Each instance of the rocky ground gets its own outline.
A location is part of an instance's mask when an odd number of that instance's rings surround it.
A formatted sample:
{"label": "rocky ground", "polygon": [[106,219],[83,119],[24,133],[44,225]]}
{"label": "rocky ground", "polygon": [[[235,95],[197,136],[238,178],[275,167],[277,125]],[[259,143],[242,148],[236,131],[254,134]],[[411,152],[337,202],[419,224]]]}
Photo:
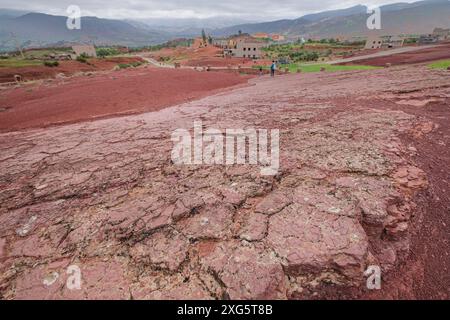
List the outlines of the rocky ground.
{"label": "rocky ground", "polygon": [[[238,89],[156,112],[43,129],[0,134],[0,296],[5,299],[37,298],[42,299],[104,298],[123,299],[305,299],[350,297],[389,298],[448,297],[449,231],[448,165],[450,77],[448,72],[408,66],[377,70],[336,73],[300,74],[250,80],[252,86]],[[178,128],[192,128],[194,120],[200,120],[209,128],[251,128],[280,129],[281,169],[276,177],[261,176],[258,166],[177,166],[171,163],[171,133]],[[369,265],[380,265],[383,271],[383,289],[377,293],[367,291],[364,272]],[[80,267],[82,282],[80,290],[69,290],[67,268],[72,265]],[[433,255],[426,255],[425,245],[433,249]],[[410,283],[404,279],[420,279],[420,283]],[[438,280],[440,287],[429,285]],[[428,116],[428,107],[435,111]]]}

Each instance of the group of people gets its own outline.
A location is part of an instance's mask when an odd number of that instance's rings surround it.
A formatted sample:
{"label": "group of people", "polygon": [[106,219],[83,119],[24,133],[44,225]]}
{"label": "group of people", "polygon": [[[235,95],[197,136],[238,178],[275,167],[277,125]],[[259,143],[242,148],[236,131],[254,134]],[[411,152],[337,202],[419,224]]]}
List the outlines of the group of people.
{"label": "group of people", "polygon": [[[272,63],[270,67],[270,74],[272,78],[273,76],[274,78],[275,74],[277,68],[276,61],[272,61]],[[259,69],[260,75],[260,77],[263,73],[263,68],[261,65]]]}

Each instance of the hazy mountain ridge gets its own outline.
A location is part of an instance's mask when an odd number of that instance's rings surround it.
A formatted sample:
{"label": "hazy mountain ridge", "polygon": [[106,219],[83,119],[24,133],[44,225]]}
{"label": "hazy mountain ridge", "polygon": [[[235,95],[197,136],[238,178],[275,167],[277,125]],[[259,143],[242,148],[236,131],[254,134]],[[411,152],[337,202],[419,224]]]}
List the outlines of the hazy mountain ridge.
{"label": "hazy mountain ridge", "polygon": [[428,33],[432,31],[434,27],[450,27],[450,2],[446,0],[429,0],[412,3],[398,3],[381,6],[382,30],[376,31],[370,31],[366,26],[366,22],[369,15],[367,12],[367,7],[360,5],[341,10],[328,11],[304,16],[300,18],[291,20],[281,20],[269,22],[253,24],[246,24],[214,30],[213,34],[219,36],[236,33],[240,31],[247,33],[263,32],[274,33],[281,33],[293,37],[333,37],[344,36],[367,35],[371,33],[390,34],[409,33],[407,34],[424,33]]}
{"label": "hazy mountain ridge", "polygon": [[142,46],[159,43],[168,40],[171,36],[162,32],[148,29],[138,28],[126,22],[118,20],[102,19],[95,17],[82,17],[81,22],[81,30],[69,30],[66,25],[67,17],[50,15],[39,13],[29,13],[15,18],[8,17],[1,19],[0,38],[0,45],[1,49],[14,49],[15,44],[15,40],[27,46],[44,46],[62,42],[74,42],[93,43],[97,45],[114,45]]}
{"label": "hazy mountain ridge", "polygon": [[368,16],[366,6],[358,5],[346,9],[327,11],[311,14],[295,19],[286,19],[268,22],[242,24],[215,29],[213,25],[230,24],[234,20],[230,18],[216,19],[217,21],[204,21],[197,19],[182,19],[176,22],[172,19],[156,19],[152,21],[103,19],[95,17],[82,17],[82,30],[68,30],[66,26],[67,17],[36,13],[29,13],[18,10],[0,9],[0,50],[14,50],[16,41],[27,47],[46,46],[61,43],[71,43],[75,42],[92,43],[99,45],[111,45],[144,46],[160,43],[179,37],[196,37],[200,35],[203,28],[214,36],[226,36],[240,32],[253,34],[257,32],[276,33],[284,34],[291,38],[302,37],[313,37],[320,38],[362,36],[375,33],[382,34],[411,34],[430,33],[434,27],[450,27],[450,1],[444,0],[428,0],[412,3],[397,3],[381,6],[382,30],[376,31],[367,30],[366,23]]}

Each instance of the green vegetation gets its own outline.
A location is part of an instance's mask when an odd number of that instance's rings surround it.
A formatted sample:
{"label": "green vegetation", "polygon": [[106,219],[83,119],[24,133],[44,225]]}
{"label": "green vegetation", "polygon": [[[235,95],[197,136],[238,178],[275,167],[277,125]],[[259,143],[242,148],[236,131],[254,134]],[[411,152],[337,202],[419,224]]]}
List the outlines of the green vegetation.
{"label": "green vegetation", "polygon": [[88,63],[88,60],[86,60],[90,57],[84,53],[83,53],[77,57],[76,60],[79,62],[84,63]]}
{"label": "green vegetation", "polygon": [[133,68],[143,65],[143,63],[141,62],[132,62],[134,63],[124,64],[125,63],[118,64],[118,68],[121,69],[125,69],[133,67]]}
{"label": "green vegetation", "polygon": [[107,47],[103,48],[97,48],[96,51],[98,57],[103,58],[104,58],[108,56],[113,56],[118,55],[121,53],[115,48],[110,48]]}
{"label": "green vegetation", "polygon": [[45,66],[50,67],[55,67],[59,66],[59,62],[57,61],[45,61],[44,64]]}
{"label": "green vegetation", "polygon": [[43,59],[48,57],[52,55],[55,55],[67,53],[71,52],[71,48],[47,48],[45,49],[36,49],[26,50],[24,53],[27,58],[34,59]]}
{"label": "green vegetation", "polygon": [[131,53],[135,52],[148,51],[158,51],[165,48],[186,47],[187,47],[191,46],[194,41],[193,39],[187,39],[181,38],[183,39],[177,39],[166,42],[166,43],[150,46],[141,47],[129,48],[129,52]]}
{"label": "green vegetation", "polygon": [[0,59],[0,67],[15,68],[25,67],[34,66],[38,66],[43,64],[42,61],[14,58],[10,58],[6,59]]}
{"label": "green vegetation", "polygon": [[275,59],[292,63],[297,63],[313,61],[323,61],[328,59],[331,55],[340,56],[347,55],[349,50],[350,53],[363,47],[363,43],[356,42],[350,43],[344,42],[340,42],[336,39],[325,39],[318,41],[314,41],[310,39],[305,42],[301,40],[294,43],[284,44],[273,44],[263,49],[269,59]]}
{"label": "green vegetation", "polygon": [[[343,66],[339,65],[317,64],[299,64],[293,63],[291,64],[283,65],[283,64],[279,66],[279,69],[284,71],[285,68],[288,68],[290,73],[296,73],[299,69],[303,72],[309,73],[316,72],[320,72],[323,67],[327,72],[347,71],[356,70],[366,70],[379,69],[379,67],[368,66],[364,65],[355,65]],[[256,66],[253,68],[260,68],[260,66]],[[270,67],[264,67],[266,69]]]}
{"label": "green vegetation", "polygon": [[450,60],[442,60],[429,64],[429,67],[433,69],[448,69],[446,68],[450,67]]}

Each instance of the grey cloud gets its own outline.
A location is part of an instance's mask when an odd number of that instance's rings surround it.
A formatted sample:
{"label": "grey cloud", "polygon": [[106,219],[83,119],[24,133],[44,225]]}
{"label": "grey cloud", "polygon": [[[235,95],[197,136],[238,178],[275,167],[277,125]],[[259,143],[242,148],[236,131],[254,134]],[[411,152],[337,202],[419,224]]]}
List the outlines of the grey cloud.
{"label": "grey cloud", "polygon": [[69,5],[78,5],[82,10],[83,15],[93,15],[104,18],[157,18],[161,17],[178,18],[206,18],[218,16],[232,16],[264,20],[297,17],[309,13],[349,7],[357,4],[378,5],[393,2],[393,0],[345,0],[341,1],[335,0],[322,0],[318,1],[304,0],[227,0],[223,1],[211,0],[100,0],[93,1],[85,0],[32,0],[0,0],[0,8],[6,8],[28,10],[47,13],[64,15]]}

